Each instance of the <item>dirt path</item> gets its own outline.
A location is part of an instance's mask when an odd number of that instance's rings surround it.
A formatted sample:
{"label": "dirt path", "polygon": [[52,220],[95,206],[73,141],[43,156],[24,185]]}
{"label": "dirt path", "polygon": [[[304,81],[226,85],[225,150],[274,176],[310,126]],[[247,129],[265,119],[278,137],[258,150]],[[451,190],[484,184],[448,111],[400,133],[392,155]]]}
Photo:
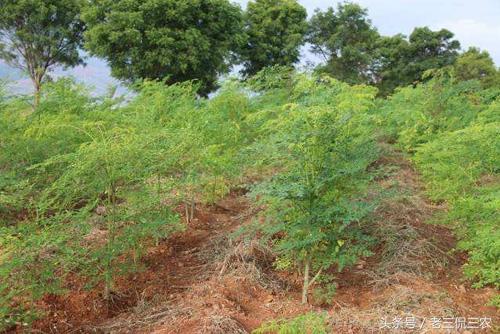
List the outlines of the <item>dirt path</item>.
{"label": "dirt path", "polygon": [[144,333],[247,333],[252,329],[258,327],[263,321],[281,316],[289,316],[310,309],[302,306],[295,301],[287,301],[290,284],[272,272],[273,255],[254,241],[244,241],[231,236],[238,228],[251,222],[256,213],[242,193],[232,193],[215,206],[200,207],[187,231],[172,239],[167,252],[162,252],[162,247],[151,251],[146,260],[147,266],[165,274],[150,279],[147,287],[148,293],[143,295],[137,306],[97,326],[86,328],[95,332]]}
{"label": "dirt path", "polygon": [[198,284],[205,282],[217,266],[213,259],[216,243],[226,242],[228,237],[251,213],[248,205],[242,193],[233,192],[215,206],[197,206],[194,220],[187,226],[186,231],[178,233],[159,245],[148,249],[147,255],[142,259],[146,269],[135,274],[118,278],[115,285],[115,294],[111,306],[104,303],[97,288],[90,291],[84,288],[83,282],[76,277],[70,277],[66,287],[72,291],[64,295],[48,295],[37,306],[45,311],[46,317],[35,322],[32,330],[47,333],[95,333],[115,331],[135,332],[159,319],[163,315],[170,314],[170,305],[180,305],[186,298],[186,293]]}
{"label": "dirt path", "polygon": [[[464,255],[449,252],[455,247],[455,240],[447,228],[425,224],[437,211],[446,210],[427,201],[417,174],[405,158],[389,149],[376,167],[386,170],[377,181],[374,194],[385,192],[392,194],[380,201],[368,231],[380,241],[373,256],[362,260],[354,267],[339,274],[332,271],[338,284],[336,294],[330,302],[321,304],[312,299],[312,306],[300,305],[300,277],[294,274],[277,272],[273,269],[273,254],[257,243],[231,237],[231,233],[254,218],[256,213],[242,192],[233,192],[215,206],[198,207],[194,219],[185,231],[150,249],[145,257],[146,271],[122,278],[117,283],[117,303],[111,308],[105,308],[96,292],[86,292],[75,283],[72,294],[67,296],[51,296],[45,299],[45,308],[49,313],[46,319],[35,324],[36,328],[48,333],[237,333],[248,333],[267,320],[290,317],[310,311],[324,311],[336,333],[401,333],[401,329],[380,329],[381,323],[398,318],[414,317],[417,322],[424,322],[422,328],[408,331],[414,333],[451,333],[455,332],[431,329],[431,317],[468,317],[489,318],[495,324],[499,325],[499,312],[485,305],[495,292],[491,289],[472,289],[468,283],[462,281],[460,268],[464,261]],[[485,329],[482,333],[494,332]]]}
{"label": "dirt path", "polygon": [[397,328],[396,322],[402,319],[416,319],[416,328],[406,327],[408,333],[468,333],[476,331],[471,329],[457,331],[455,322],[452,326],[444,322],[467,320],[472,322],[474,318],[490,319],[492,327],[477,331],[482,333],[493,333],[500,322],[499,311],[493,307],[485,306],[496,293],[491,288],[473,289],[470,283],[464,280],[461,268],[466,260],[466,254],[454,252],[456,241],[451,231],[446,227],[429,224],[435,215],[446,210],[446,206],[437,206],[427,199],[419,176],[405,157],[389,148],[379,164],[394,170],[378,180],[379,186],[393,194],[380,203],[374,214],[373,233],[380,242],[373,256],[338,276],[339,288],[335,298],[336,306],[328,310],[340,333],[404,332],[404,325]]}

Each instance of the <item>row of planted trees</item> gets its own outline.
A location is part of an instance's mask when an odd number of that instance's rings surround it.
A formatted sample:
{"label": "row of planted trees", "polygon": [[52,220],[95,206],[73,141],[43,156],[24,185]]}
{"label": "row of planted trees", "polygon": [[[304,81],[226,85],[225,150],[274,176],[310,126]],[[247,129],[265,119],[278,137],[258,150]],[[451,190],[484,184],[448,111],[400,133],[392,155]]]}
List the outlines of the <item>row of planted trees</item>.
{"label": "row of planted trees", "polygon": [[[405,88],[400,90],[387,101],[382,104],[380,120],[390,138],[402,149],[410,153],[418,170],[422,174],[429,197],[436,202],[446,203],[448,208],[446,212],[434,218],[436,222],[443,223],[454,229],[459,240],[457,248],[468,252],[469,258],[464,267],[464,274],[474,281],[476,287],[490,285],[500,289],[500,222],[498,213],[500,209],[499,197],[500,191],[499,174],[500,158],[500,89],[498,85],[484,89],[477,80],[462,81],[454,75],[454,71],[440,70],[433,73],[434,79],[415,88]],[[500,294],[496,293],[491,302],[496,306],[500,306]]]}
{"label": "row of planted trees", "polygon": [[148,244],[157,242],[183,227],[176,209],[181,205],[191,210],[195,202],[213,202],[225,194],[232,179],[239,175],[238,149],[245,137],[239,124],[246,111],[246,100],[238,97],[229,89],[210,101],[196,99],[196,86],[186,83],[167,87],[162,83],[143,83],[138,95],[127,104],[110,98],[91,99],[82,87],[69,80],[62,80],[51,85],[42,97],[40,107],[35,113],[31,113],[24,102],[16,98],[3,101],[0,117],[2,155],[0,161],[2,172],[0,180],[0,291],[1,319],[13,320],[13,309],[26,307],[26,301],[34,301],[46,293],[59,291],[64,285],[65,274],[75,272],[84,276],[92,286],[102,286],[104,298],[109,299],[115,276],[125,271],[138,270],[142,253]]}
{"label": "row of planted trees", "polygon": [[67,273],[74,273],[103,290],[103,298],[110,298],[116,276],[141,268],[141,256],[148,245],[157,243],[185,226],[180,217],[181,211],[189,221],[196,203],[211,203],[225,195],[233,185],[244,182],[246,175],[260,175],[257,181],[246,185],[264,209],[264,222],[255,226],[274,247],[278,255],[278,267],[285,269],[298,268],[304,279],[304,303],[310,287],[326,269],[336,264],[340,269],[355,262],[358,256],[368,254],[369,238],[361,233],[362,218],[370,208],[360,200],[368,180],[367,167],[377,156],[369,129],[375,89],[362,86],[351,87],[327,77],[317,78],[280,68],[272,68],[262,72],[244,86],[229,80],[218,95],[209,100],[196,98],[197,87],[189,82],[170,86],[155,82],[146,82],[138,88],[138,94],[129,101],[107,98],[91,98],[84,88],[65,78],[54,83],[44,92],[39,109],[33,114],[21,98],[2,99],[0,121],[2,155],[0,159],[0,294],[1,316],[7,325],[28,317],[25,309],[44,294],[61,292]]}

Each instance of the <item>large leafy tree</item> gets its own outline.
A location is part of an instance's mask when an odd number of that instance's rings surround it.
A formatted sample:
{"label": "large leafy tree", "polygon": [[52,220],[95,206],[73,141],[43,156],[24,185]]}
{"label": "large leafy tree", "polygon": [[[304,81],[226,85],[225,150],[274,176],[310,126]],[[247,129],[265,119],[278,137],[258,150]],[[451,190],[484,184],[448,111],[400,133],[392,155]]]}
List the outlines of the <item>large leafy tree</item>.
{"label": "large leafy tree", "polygon": [[304,36],[307,29],[307,11],[295,0],[256,0],[248,3],[245,19],[245,31],[247,35],[247,42],[243,47],[241,51],[241,57],[244,68],[242,73],[248,76],[255,74],[265,67],[277,65],[290,66],[298,62],[300,55],[300,47],[304,41]]}
{"label": "large leafy tree", "polygon": [[82,42],[82,36],[84,29],[84,25],[80,19],[80,13],[84,0],[0,0],[0,58],[12,66],[21,69],[29,75],[33,83],[35,91],[35,107],[39,102],[41,87],[47,73],[57,65],[68,66],[75,66],[83,62],[78,52]]}
{"label": "large leafy tree", "polygon": [[[397,75],[403,66],[406,58],[404,58],[409,48],[409,43],[405,35],[401,34],[398,34],[393,36],[381,36],[377,41],[377,51],[375,69],[375,78],[374,82],[377,86],[381,95],[385,96],[389,94],[397,87],[409,84],[412,81]],[[396,70],[395,66],[399,66]]]}
{"label": "large leafy tree", "polygon": [[427,27],[420,27],[414,29],[408,40],[402,35],[382,38],[379,43],[378,54],[378,68],[377,72],[378,80],[378,85],[382,94],[387,94],[393,91],[397,86],[404,86],[417,82],[421,79],[424,72],[431,69],[436,69],[451,65],[456,61],[460,47],[460,43],[453,39],[454,34],[448,30],[444,29],[437,31],[433,31]]}
{"label": "large leafy tree", "polygon": [[227,0],[150,0],[140,1],[118,0],[93,0],[84,16],[89,28],[85,35],[87,48],[92,54],[107,59],[114,77],[132,82],[144,78],[165,80],[168,84],[190,80],[198,80],[200,84],[199,94],[205,95],[216,88],[216,82],[219,75],[229,70],[231,53],[239,43],[242,29],[242,18],[241,9]]}
{"label": "large leafy tree", "polygon": [[476,79],[480,81],[484,87],[491,87],[495,85],[500,85],[500,72],[496,67],[494,62],[487,51],[472,47],[459,56],[453,66],[453,71],[457,79],[464,81]]}
{"label": "large leafy tree", "polygon": [[307,40],[311,45],[311,52],[324,58],[325,64],[321,65],[318,69],[338,79],[352,84],[369,82],[373,81],[373,65],[375,54],[376,43],[379,36],[367,15],[367,10],[354,3],[343,3],[338,5],[337,10],[331,7],[324,12],[317,10],[310,21]]}

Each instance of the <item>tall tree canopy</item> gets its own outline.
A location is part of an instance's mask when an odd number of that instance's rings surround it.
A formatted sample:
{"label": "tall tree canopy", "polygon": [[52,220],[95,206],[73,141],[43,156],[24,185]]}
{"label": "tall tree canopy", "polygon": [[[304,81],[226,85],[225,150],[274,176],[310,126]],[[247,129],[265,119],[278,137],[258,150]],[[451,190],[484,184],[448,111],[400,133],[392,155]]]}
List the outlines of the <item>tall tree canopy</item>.
{"label": "tall tree canopy", "polygon": [[378,56],[378,85],[382,94],[387,94],[393,91],[397,86],[405,86],[420,80],[424,72],[430,69],[442,68],[453,64],[457,58],[460,45],[458,41],[453,39],[454,34],[446,29],[442,29],[438,31],[433,31],[427,27],[419,27],[414,29],[408,40],[402,35],[398,35],[391,37],[384,37],[379,41]]}
{"label": "tall tree canopy", "polygon": [[380,36],[368,17],[367,10],[354,3],[347,2],[339,4],[336,9],[330,7],[324,12],[317,10],[309,22],[309,29],[307,35],[307,40],[311,45],[311,51],[324,58],[324,63],[318,65],[317,70],[321,72],[325,72],[339,80],[353,84],[365,83],[374,84],[378,87],[381,95],[390,94],[396,87],[409,85],[420,80],[426,70],[445,67],[453,64],[458,55],[460,44],[454,37],[453,33],[445,29],[433,31],[426,27],[415,28],[408,38],[401,34],[390,37]]}
{"label": "tall tree canopy", "polygon": [[198,93],[205,95],[216,88],[216,82],[219,75],[229,70],[231,53],[241,43],[242,21],[241,9],[227,0],[148,0],[140,1],[118,0],[93,0],[84,16],[89,28],[85,35],[87,48],[92,54],[106,59],[111,67],[112,75],[120,79],[133,82],[138,79],[164,79],[168,84],[189,80],[198,80],[201,86]]}
{"label": "tall tree canopy", "polygon": [[374,59],[376,43],[379,36],[368,17],[367,10],[354,3],[343,3],[337,5],[337,10],[331,7],[324,12],[317,10],[310,21],[307,40],[311,45],[312,52],[323,57],[325,61],[324,65],[319,66],[319,70],[325,72],[338,79],[352,84],[369,82],[373,81],[373,71],[372,67]]}
{"label": "tall tree canopy", "polygon": [[482,51],[477,48],[472,47],[459,56],[453,66],[453,71],[456,78],[463,81],[476,79],[480,81],[485,88],[496,85],[500,85],[500,72],[496,67],[494,62],[487,51]]}
{"label": "tall tree canopy", "polygon": [[291,66],[299,61],[300,53],[300,47],[304,41],[304,36],[307,29],[307,14],[306,9],[299,4],[296,0],[255,0],[248,3],[245,19],[245,31],[247,35],[247,42],[241,50],[241,58],[244,68],[242,73],[248,76],[255,74],[265,67],[276,65]]}
{"label": "tall tree canopy", "polygon": [[84,25],[80,19],[80,13],[84,0],[0,0],[0,57],[11,66],[21,69],[29,75],[33,83],[35,91],[35,107],[38,103],[42,84],[48,72],[57,65],[67,66],[75,66],[84,62],[78,52],[82,42],[82,36],[84,29]]}

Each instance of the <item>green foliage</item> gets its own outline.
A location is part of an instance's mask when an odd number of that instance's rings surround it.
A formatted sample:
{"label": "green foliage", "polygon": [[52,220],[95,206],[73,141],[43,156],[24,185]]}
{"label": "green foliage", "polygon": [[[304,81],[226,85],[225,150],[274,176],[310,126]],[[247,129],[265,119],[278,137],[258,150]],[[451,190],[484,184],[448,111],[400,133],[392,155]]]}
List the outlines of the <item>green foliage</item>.
{"label": "green foliage", "polygon": [[422,170],[422,174],[427,181],[428,190],[433,200],[448,200],[457,198],[479,182],[481,177],[497,173],[500,165],[500,143],[490,139],[497,138],[500,134],[500,123],[495,122],[482,125],[472,125],[464,129],[445,133],[434,140],[420,147],[415,156],[415,162]]}
{"label": "green foliage", "polygon": [[489,305],[499,308],[500,308],[500,293],[499,293],[495,295],[490,302]]}
{"label": "green foliage", "polygon": [[438,31],[433,31],[426,27],[415,28],[407,40],[404,35],[400,34],[392,37],[384,37],[379,41],[376,76],[378,77],[376,81],[381,94],[385,96],[393,92],[396,87],[403,87],[421,81],[423,74],[430,69],[439,69],[453,64],[458,54],[460,48],[460,44],[457,40],[453,40],[454,34],[446,29],[442,29]]}
{"label": "green foliage", "polygon": [[[409,37],[399,34],[392,36],[380,36],[369,20],[367,10],[354,3],[348,3],[338,4],[337,9],[329,8],[323,12],[317,10],[310,20],[307,40],[311,45],[311,51],[323,58],[324,62],[316,67],[317,71],[328,74],[340,80],[353,84],[367,83],[375,85],[379,90],[379,95],[386,96],[393,92],[395,88],[402,87],[421,81],[425,72],[432,69],[438,69],[453,65],[460,49],[460,44],[457,40],[453,40],[453,33],[444,29],[437,31],[433,31],[426,27],[415,28]],[[459,66],[462,73],[468,77],[472,74],[465,74],[474,71],[484,71],[487,66],[491,70],[484,60],[472,60],[473,55],[465,54]],[[488,77],[487,81],[492,83],[492,78]],[[486,54],[482,58],[488,58]]]}
{"label": "green foliage", "polygon": [[[38,191],[45,184],[49,184],[56,170],[52,170],[38,178],[33,170],[28,170],[27,167],[39,163],[53,156],[71,151],[88,139],[83,131],[75,131],[75,126],[81,123],[89,130],[96,124],[89,119],[82,123],[83,114],[83,108],[91,103],[91,99],[84,96],[83,88],[73,84],[69,79],[53,83],[48,83],[42,94],[42,100],[35,114],[31,113],[30,109],[25,102],[17,98],[5,100],[4,109],[0,114],[0,124],[2,153],[0,157],[0,164],[2,171],[0,178],[0,198],[0,211],[11,212],[6,217],[23,215],[23,208],[30,210],[35,199],[33,193]],[[60,113],[56,113],[51,108],[59,108]],[[62,93],[64,89],[64,94],[58,95],[54,92]],[[37,178],[36,182],[30,178]]]}
{"label": "green foliage", "polygon": [[319,286],[315,287],[312,292],[313,302],[319,305],[332,305],[334,301],[334,297],[337,291],[337,284],[333,275],[323,274],[318,277],[317,281]]}
{"label": "green foliage", "polygon": [[410,87],[403,88],[389,98],[386,104],[382,108],[381,116],[391,136],[398,141],[400,146],[406,150],[413,151],[421,144],[431,141],[443,132],[462,129],[471,123],[485,107],[481,102],[480,85],[474,81],[470,81],[455,83],[452,77],[444,73],[429,81],[414,88]]}
{"label": "green foliage", "polygon": [[336,263],[339,271],[356,261],[358,257],[368,255],[368,238],[362,234],[358,225],[369,209],[365,203],[357,200],[367,182],[367,166],[374,160],[376,153],[368,128],[365,124],[367,110],[371,107],[375,91],[366,87],[351,87],[326,77],[319,83],[313,78],[302,76],[293,88],[291,103],[279,107],[279,113],[272,112],[262,127],[268,131],[267,145],[272,147],[264,150],[261,142],[255,149],[268,155],[263,157],[264,161],[278,170],[269,180],[258,185],[254,191],[266,209],[264,213],[266,222],[260,229],[270,238],[280,234],[274,241],[275,249],[281,257],[281,268],[296,266],[304,269],[304,291],[314,280],[309,281],[309,270],[321,271]]}
{"label": "green foliage", "polygon": [[108,298],[113,291],[113,283],[117,276],[141,269],[141,257],[150,244],[157,243],[183,227],[176,209],[180,203],[213,202],[226,194],[231,184],[238,183],[245,160],[239,151],[251,138],[246,133],[251,133],[243,121],[250,110],[249,98],[230,82],[218,95],[209,101],[196,99],[197,86],[189,82],[168,86],[160,82],[145,82],[138,89],[138,95],[126,104],[107,98],[91,98],[85,88],[66,78],[47,85],[36,113],[32,113],[16,100],[6,101],[0,116],[1,145],[4,152],[0,158],[0,246],[1,251],[0,268],[0,299],[6,308],[2,310],[2,318],[21,320],[30,318],[24,307],[48,293],[64,293],[65,275],[69,272],[77,274],[87,281],[89,287],[100,286]]}
{"label": "green foliage", "polygon": [[254,334],[265,334],[269,333],[286,334],[301,334],[305,333],[318,334],[325,334],[330,332],[327,322],[326,315],[312,312],[290,319],[268,322],[252,332]]}
{"label": "green foliage", "polygon": [[500,70],[497,69],[494,62],[487,51],[481,51],[477,48],[469,48],[466,52],[462,53],[457,59],[453,65],[453,70],[456,78],[463,81],[472,80],[478,80],[481,82],[482,86],[486,88],[496,86],[500,86]]}
{"label": "green foliage", "polygon": [[15,321],[27,322],[36,318],[36,311],[32,307],[31,302],[40,298],[47,293],[61,293],[63,289],[61,284],[65,278],[65,274],[75,268],[75,258],[77,258],[77,250],[65,247],[66,243],[71,242],[72,235],[72,226],[51,224],[55,219],[63,217],[59,216],[52,219],[46,219],[31,223],[25,222],[15,226],[0,226],[0,248],[2,252],[0,259],[0,299],[2,307],[0,311],[0,327],[12,325]]}
{"label": "green foliage", "polygon": [[480,124],[495,123],[499,123],[500,121],[500,98],[498,98],[492,102],[491,103],[486,109],[480,112],[477,118],[477,123]]}
{"label": "green foliage", "polygon": [[210,101],[196,98],[199,85],[188,82],[168,86],[161,82],[147,81],[137,86],[138,94],[125,104],[109,98],[92,98],[86,89],[67,78],[47,85],[35,114],[18,99],[4,100],[0,117],[1,143],[5,153],[0,159],[1,167],[5,172],[0,179],[1,249],[0,273],[2,281],[0,298],[8,305],[1,316],[11,319],[27,319],[28,311],[22,309],[47,293],[64,293],[66,274],[70,272],[81,276],[89,285],[101,287],[106,298],[112,293],[116,277],[142,268],[141,257],[148,245],[159,242],[182,227],[176,207],[185,204],[188,221],[197,202],[212,203],[225,195],[232,185],[239,183],[244,172],[262,171],[273,176],[254,188],[268,208],[266,215],[270,223],[263,229],[270,238],[276,230],[285,233],[274,242],[286,267],[306,264],[313,272],[337,264],[339,269],[368,254],[369,239],[361,233],[359,222],[369,208],[358,200],[368,180],[366,168],[374,157],[369,110],[373,105],[375,90],[364,86],[350,87],[327,77],[315,78],[292,72],[289,68],[275,67],[265,71],[248,83],[256,92],[251,99],[245,88],[230,80]]}
{"label": "green foliage", "polygon": [[437,200],[448,200],[450,204],[450,209],[445,221],[454,226],[461,239],[458,245],[461,249],[467,250],[469,254],[469,260],[464,269],[466,275],[477,281],[477,286],[492,284],[499,288],[500,266],[500,235],[498,227],[498,212],[500,208],[500,185],[498,176],[500,163],[500,147],[499,142],[491,139],[500,137],[500,122],[490,123],[470,126],[464,129],[444,134],[437,139],[421,147],[415,157],[416,164],[420,169],[428,185],[428,190],[431,197]]}
{"label": "green foliage", "polygon": [[457,224],[457,231],[461,239],[458,245],[460,249],[468,251],[469,256],[468,261],[464,268],[465,275],[474,281],[476,287],[481,287],[487,285],[491,285],[500,290],[500,236],[498,218],[498,214],[500,210],[500,187],[497,176],[496,184],[480,188],[475,190],[463,197],[452,202],[452,209],[449,214],[447,222]]}
{"label": "green foliage", "polygon": [[330,7],[324,12],[316,11],[309,23],[308,41],[312,46],[310,51],[324,58],[325,64],[319,66],[318,70],[347,83],[355,84],[372,82],[374,58],[376,54],[375,50],[379,36],[368,17],[367,10],[354,3],[339,3],[336,11]]}
{"label": "green foliage", "polygon": [[38,104],[39,94],[42,83],[46,75],[56,65],[69,66],[74,66],[82,63],[82,59],[79,54],[79,49],[82,45],[82,35],[85,28],[80,18],[80,12],[85,1],[78,0],[3,0],[0,3],[1,10],[0,15],[0,58],[4,60],[9,64],[20,69],[28,74],[33,82],[35,89],[35,105]]}
{"label": "green foliage", "polygon": [[[500,106],[499,73],[488,54],[473,48],[458,57],[459,44],[450,31],[416,28],[410,36],[380,37],[367,16],[367,11],[356,4],[345,3],[313,15],[307,33],[306,10],[295,0],[250,0],[246,14],[227,0],[136,0],[50,0],[0,1],[0,58],[28,72],[35,86],[35,113],[22,97],[6,97],[0,82],[0,331],[18,322],[29,323],[38,315],[33,305],[47,294],[66,293],[67,274],[75,275],[92,288],[102,289],[104,298],[110,298],[117,278],[142,269],[145,250],[184,228],[181,216],[189,223],[197,203],[214,204],[235,186],[251,179],[253,196],[262,209],[256,229],[277,251],[276,269],[297,269],[303,276],[303,303],[312,287],[316,303],[331,303],[336,287],[332,277],[324,272],[334,267],[339,271],[368,255],[373,239],[365,234],[366,215],[373,209],[366,191],[372,176],[368,169],[378,156],[374,135],[379,124],[399,147],[411,152],[432,200],[447,202],[449,209],[442,220],[454,228],[460,240],[457,247],[468,252],[469,258],[463,272],[479,286],[492,285],[499,288],[500,266],[499,208]],[[86,45],[90,52],[107,60],[115,77],[134,83],[135,93],[128,101],[111,97],[92,97],[88,88],[69,78],[47,80],[47,74],[55,65],[70,66],[81,64],[82,33],[86,29]],[[310,313],[293,319],[272,322],[261,327],[255,333],[327,333],[325,315]],[[314,75],[294,71],[306,33],[314,53],[325,56],[325,62]],[[211,99],[200,98],[217,88],[217,80],[237,59],[243,63],[244,85],[230,78]],[[375,101],[375,94],[385,95],[408,83],[386,101]],[[347,84],[371,83],[378,88]]]}
{"label": "green foliage", "polygon": [[[35,113],[22,97],[7,98],[0,92],[0,282],[0,316],[4,327],[17,322],[29,322],[35,317],[34,302],[48,293],[65,293],[67,274],[77,275],[90,287],[102,288],[104,297],[110,297],[117,277],[142,269],[144,251],[183,228],[179,206],[184,205],[186,222],[191,220],[196,203],[213,203],[227,194],[230,188],[252,179],[252,195],[263,210],[255,228],[275,249],[278,255],[275,265],[280,270],[298,269],[304,277],[303,298],[306,302],[311,286],[316,303],[329,303],[335,292],[335,282],[324,272],[333,267],[339,271],[369,254],[373,239],[365,234],[366,215],[373,209],[366,191],[372,176],[368,169],[378,155],[374,136],[381,125],[399,146],[412,153],[433,201],[447,201],[449,209],[443,221],[454,227],[460,239],[458,247],[470,253],[464,273],[478,285],[498,285],[500,252],[498,220],[499,196],[498,172],[500,148],[495,138],[499,138],[500,92],[495,86],[487,89],[477,80],[457,80],[452,68],[429,72],[429,80],[416,86],[401,89],[387,101],[376,101],[377,88],[362,85],[350,86],[329,77],[296,72],[288,66],[276,65],[263,70],[242,84],[230,79],[210,100],[197,97],[203,83],[189,81],[167,85],[162,81],[145,81],[136,84],[136,94],[127,101],[110,97],[92,97],[87,88],[67,78],[47,83]],[[326,331],[324,318],[309,314],[290,321],[278,321],[260,328],[261,332],[301,333],[307,331],[322,333]]]}
{"label": "green foliage", "polygon": [[157,79],[164,80],[169,84],[190,80],[199,80],[199,93],[205,95],[215,89],[218,75],[228,72],[232,50],[236,50],[242,42],[242,16],[240,8],[226,0],[199,0],[186,2],[182,0],[161,0],[135,1],[93,0],[85,12],[84,19],[89,29],[85,32],[86,47],[92,54],[106,59],[111,67],[113,76],[131,82],[142,79]]}
{"label": "green foliage", "polygon": [[291,66],[299,60],[300,52],[299,48],[304,43],[304,37],[307,27],[306,19],[307,15],[305,8],[300,5],[296,0],[255,0],[248,3],[245,15],[245,32],[247,36],[247,40],[240,53],[244,68],[242,72],[247,76],[253,75],[266,67],[276,65],[287,66]]}

